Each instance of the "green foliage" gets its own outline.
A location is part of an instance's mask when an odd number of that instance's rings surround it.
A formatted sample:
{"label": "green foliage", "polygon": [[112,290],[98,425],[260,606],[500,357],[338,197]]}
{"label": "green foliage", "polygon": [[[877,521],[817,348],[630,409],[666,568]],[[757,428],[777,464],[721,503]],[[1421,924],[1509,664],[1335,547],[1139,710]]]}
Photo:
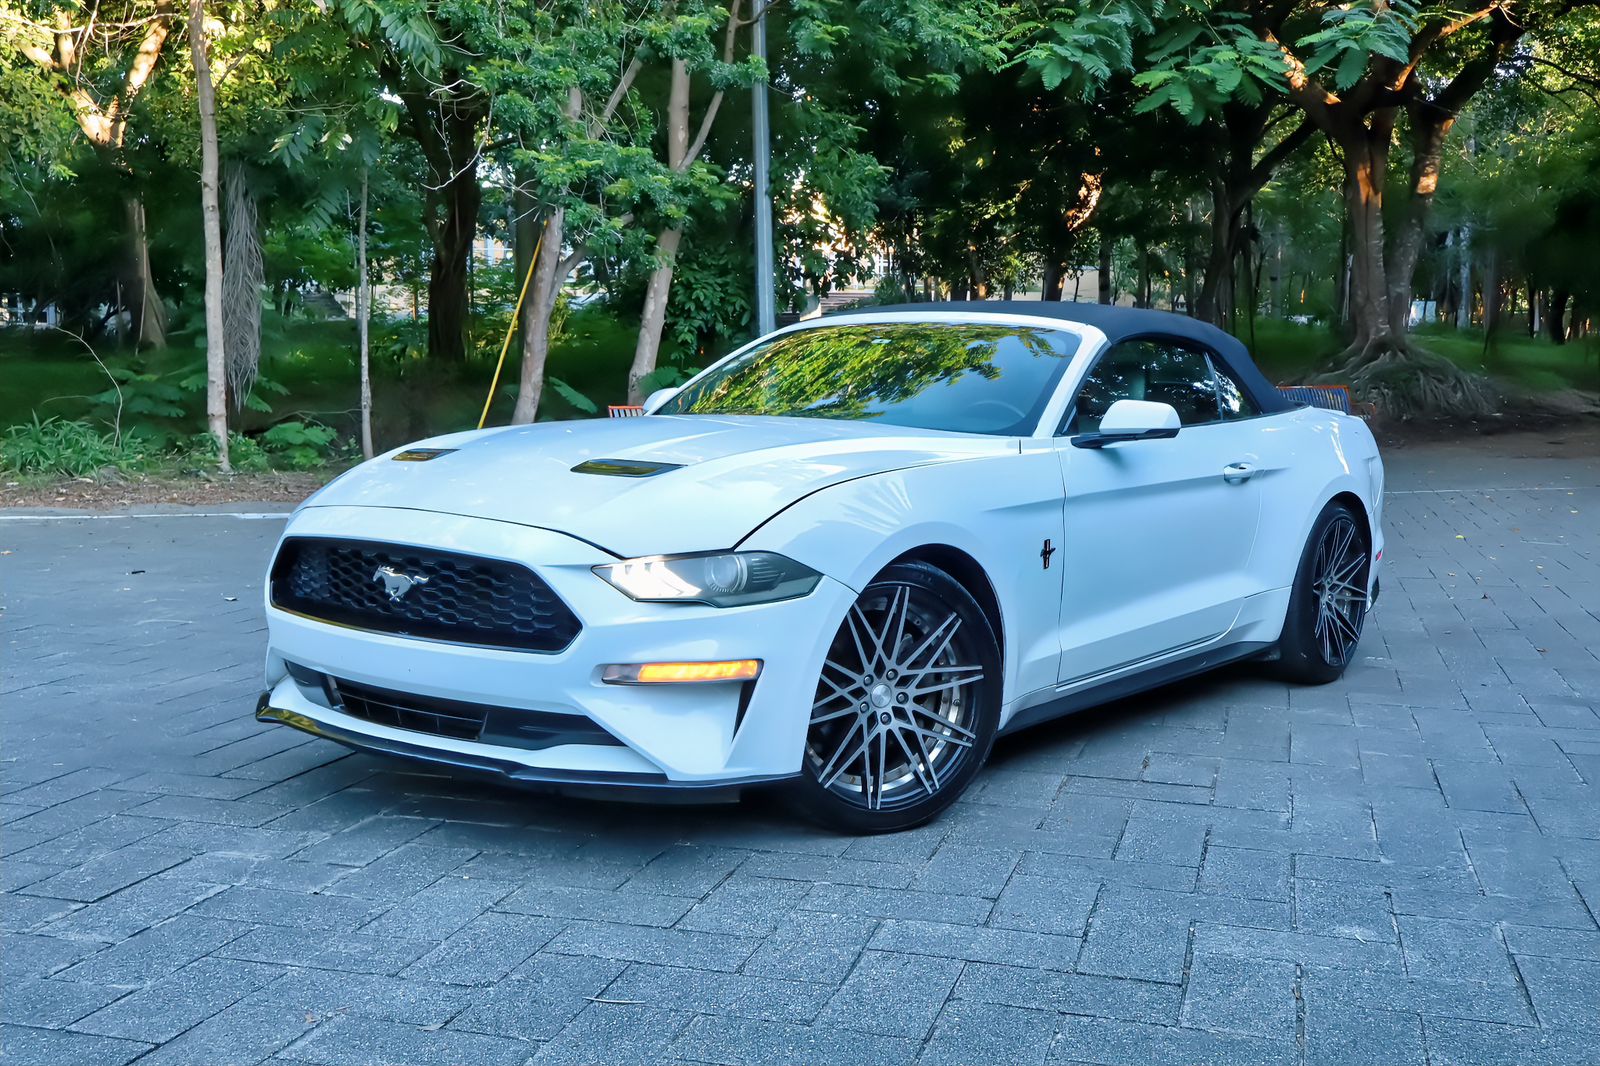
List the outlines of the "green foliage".
{"label": "green foliage", "polygon": [[659,367],[641,379],[640,390],[647,397],[655,391],[666,388],[672,388],[683,384],[693,376],[693,371],[674,365],[667,365]]}
{"label": "green foliage", "polygon": [[180,418],[186,414],[181,404],[185,390],[163,376],[141,370],[133,366],[112,366],[105,371],[116,382],[113,386],[89,397],[90,402],[101,416],[109,421],[125,416],[143,416],[146,420]]}
{"label": "green foliage", "polygon": [[1296,48],[1306,54],[1305,65],[1307,73],[1314,74],[1331,67],[1334,73],[1333,82],[1340,90],[1349,89],[1362,77],[1374,56],[1381,56],[1403,64],[1409,59],[1412,39],[1419,26],[1418,7],[1409,0],[1359,0],[1349,4],[1329,6],[1322,14],[1322,29],[1301,37],[1296,43]]}
{"label": "green foliage", "polygon": [[1147,91],[1134,110],[1142,114],[1168,106],[1191,124],[1197,124],[1233,99],[1257,105],[1270,93],[1281,93],[1286,83],[1284,58],[1277,46],[1248,32],[1248,18],[1244,13],[1228,11],[1191,11],[1185,17],[1174,19],[1153,36],[1144,69],[1133,76],[1133,85]]}
{"label": "green foliage", "polygon": [[148,442],[138,434],[117,436],[86,422],[36,417],[30,422],[8,428],[0,438],[0,468],[19,474],[59,477],[82,477],[92,475],[108,468],[123,472],[143,465],[151,458]]}
{"label": "green foliage", "polygon": [[273,426],[260,436],[260,444],[274,464],[294,469],[308,469],[323,465],[331,456],[337,435],[333,429],[323,425],[298,421],[284,421]]}
{"label": "green foliage", "polygon": [[548,382],[553,391],[575,409],[581,413],[592,415],[598,413],[599,408],[597,403],[561,379],[553,377],[548,377]]}
{"label": "green foliage", "polygon": [[706,249],[684,260],[675,272],[669,303],[669,318],[673,335],[683,351],[693,352],[715,343],[716,339],[747,335],[752,313],[749,279],[752,272],[750,257],[724,245]]}
{"label": "green foliage", "polygon": [[1047,93],[1060,91],[1072,97],[1085,98],[1132,65],[1138,38],[1153,28],[1152,11],[1140,3],[1065,4],[1060,17],[1042,21],[1022,21],[1013,34],[1024,45],[1014,62],[1037,76]]}

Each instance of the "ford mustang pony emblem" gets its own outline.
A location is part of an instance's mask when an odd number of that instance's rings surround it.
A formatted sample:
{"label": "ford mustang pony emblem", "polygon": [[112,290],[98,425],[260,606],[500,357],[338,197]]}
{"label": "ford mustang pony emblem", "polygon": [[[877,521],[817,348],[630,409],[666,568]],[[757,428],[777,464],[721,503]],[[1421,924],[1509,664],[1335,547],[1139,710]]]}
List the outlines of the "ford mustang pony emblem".
{"label": "ford mustang pony emblem", "polygon": [[429,580],[429,576],[408,574],[392,566],[382,565],[375,570],[372,579],[381,582],[391,603],[399,603],[413,588],[426,584]]}

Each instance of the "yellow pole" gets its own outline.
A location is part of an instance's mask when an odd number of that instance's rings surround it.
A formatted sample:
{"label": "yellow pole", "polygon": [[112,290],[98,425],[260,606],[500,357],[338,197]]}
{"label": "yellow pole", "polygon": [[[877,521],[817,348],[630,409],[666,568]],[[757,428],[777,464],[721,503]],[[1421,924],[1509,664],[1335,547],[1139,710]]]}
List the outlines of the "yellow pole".
{"label": "yellow pole", "polygon": [[510,342],[519,322],[520,314],[529,285],[537,267],[544,234],[541,232],[520,291],[513,314],[500,350],[496,368],[477,428],[481,430],[485,425],[488,412],[497,388]]}

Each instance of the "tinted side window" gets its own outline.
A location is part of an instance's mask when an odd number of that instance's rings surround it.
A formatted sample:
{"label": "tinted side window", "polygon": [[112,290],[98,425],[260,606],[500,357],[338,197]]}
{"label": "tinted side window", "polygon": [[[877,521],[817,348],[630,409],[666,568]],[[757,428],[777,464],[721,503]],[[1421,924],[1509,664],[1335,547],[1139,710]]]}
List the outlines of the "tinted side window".
{"label": "tinted side window", "polygon": [[1122,399],[1145,400],[1170,404],[1177,411],[1181,424],[1189,427],[1219,420],[1218,380],[1214,375],[1206,355],[1162,341],[1137,340],[1120,343],[1102,355],[1079,389],[1068,434],[1095,432],[1111,404]]}
{"label": "tinted side window", "polygon": [[1222,419],[1231,420],[1253,417],[1260,414],[1260,409],[1243,390],[1237,380],[1219,363],[1213,360],[1212,364],[1216,379]]}

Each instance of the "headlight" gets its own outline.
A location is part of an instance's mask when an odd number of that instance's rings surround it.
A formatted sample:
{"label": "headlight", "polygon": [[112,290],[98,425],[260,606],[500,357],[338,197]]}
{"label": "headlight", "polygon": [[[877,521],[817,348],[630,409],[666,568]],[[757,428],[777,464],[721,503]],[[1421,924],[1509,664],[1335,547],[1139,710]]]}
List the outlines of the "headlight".
{"label": "headlight", "polygon": [[595,573],[634,600],[645,602],[699,602],[720,608],[790,599],[810,593],[821,579],[819,573],[786,557],[768,552],[724,552],[687,555],[645,557],[593,567]]}

